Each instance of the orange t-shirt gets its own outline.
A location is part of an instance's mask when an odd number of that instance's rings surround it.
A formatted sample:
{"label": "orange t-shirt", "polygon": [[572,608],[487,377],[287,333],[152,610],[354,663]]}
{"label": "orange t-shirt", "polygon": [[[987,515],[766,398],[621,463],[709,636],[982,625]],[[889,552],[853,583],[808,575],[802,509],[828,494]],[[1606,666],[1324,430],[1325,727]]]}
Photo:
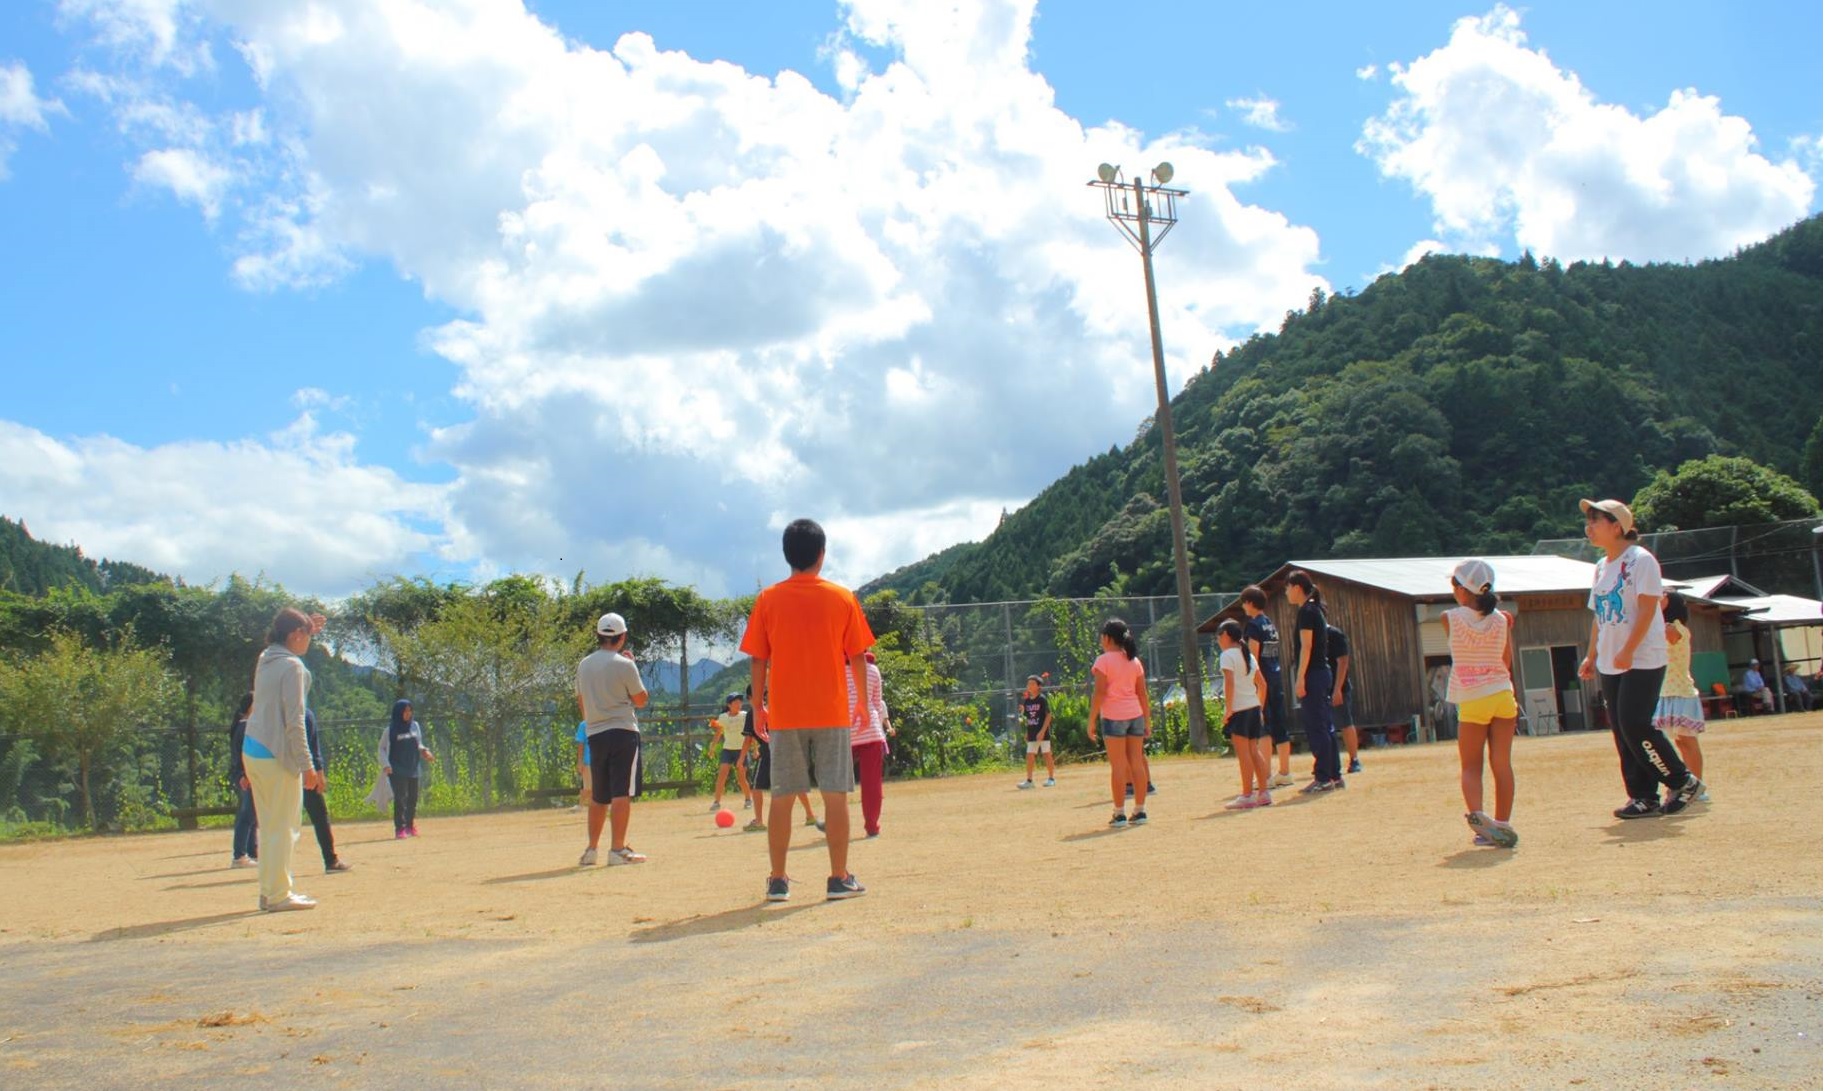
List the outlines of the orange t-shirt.
{"label": "orange t-shirt", "polygon": [[769,661],[767,705],[769,729],[850,727],[851,712],[844,675],[847,660],[867,650],[876,640],[852,591],[812,574],[796,574],[762,591],[757,598],[739,648],[751,657]]}

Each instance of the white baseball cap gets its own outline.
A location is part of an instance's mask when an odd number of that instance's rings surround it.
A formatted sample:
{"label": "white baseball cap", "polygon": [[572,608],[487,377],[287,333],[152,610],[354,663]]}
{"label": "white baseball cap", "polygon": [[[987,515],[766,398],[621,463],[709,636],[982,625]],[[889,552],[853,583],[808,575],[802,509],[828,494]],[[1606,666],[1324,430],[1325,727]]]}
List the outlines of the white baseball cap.
{"label": "white baseball cap", "polygon": [[1488,563],[1479,559],[1467,559],[1462,561],[1453,569],[1452,578],[1461,586],[1473,593],[1480,594],[1492,588],[1494,580],[1494,571]]}
{"label": "white baseball cap", "polygon": [[627,633],[627,625],[623,617],[617,613],[610,612],[602,615],[597,622],[595,631],[598,635],[612,637]]}

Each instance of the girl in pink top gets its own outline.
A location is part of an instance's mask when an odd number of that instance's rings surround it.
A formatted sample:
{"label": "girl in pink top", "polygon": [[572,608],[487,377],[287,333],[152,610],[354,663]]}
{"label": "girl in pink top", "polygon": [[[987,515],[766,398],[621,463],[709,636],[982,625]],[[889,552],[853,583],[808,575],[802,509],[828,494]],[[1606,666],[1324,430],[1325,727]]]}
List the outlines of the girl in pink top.
{"label": "girl in pink top", "polygon": [[[1094,683],[1087,726],[1088,737],[1095,743],[1100,727],[1110,764],[1111,788],[1115,811],[1109,826],[1119,828],[1147,823],[1145,804],[1150,773],[1144,751],[1145,740],[1151,735],[1151,714],[1146,689],[1144,665],[1138,657],[1138,646],[1126,622],[1112,618],[1104,624],[1099,638],[1104,651],[1092,665]],[[1132,816],[1123,814],[1124,795],[1130,783],[1134,785],[1135,801]]]}
{"label": "girl in pink top", "polygon": [[[1451,589],[1458,605],[1441,616],[1453,659],[1446,700],[1457,705],[1461,788],[1467,809],[1466,820],[1476,834],[1474,843],[1513,848],[1519,839],[1510,823],[1515,790],[1511,753],[1518,712],[1512,677],[1512,617],[1497,608],[1493,570],[1486,562],[1474,559],[1461,562],[1452,573]],[[1483,811],[1483,756],[1486,745],[1496,798],[1494,819]]]}
{"label": "girl in pink top", "polygon": [[[873,838],[879,835],[883,795],[883,769],[887,750],[886,739],[888,734],[894,733],[883,698],[882,679],[874,653],[864,652],[868,692],[864,716],[852,723],[852,754],[857,770],[866,837]],[[853,672],[846,671],[851,708],[856,706]]]}

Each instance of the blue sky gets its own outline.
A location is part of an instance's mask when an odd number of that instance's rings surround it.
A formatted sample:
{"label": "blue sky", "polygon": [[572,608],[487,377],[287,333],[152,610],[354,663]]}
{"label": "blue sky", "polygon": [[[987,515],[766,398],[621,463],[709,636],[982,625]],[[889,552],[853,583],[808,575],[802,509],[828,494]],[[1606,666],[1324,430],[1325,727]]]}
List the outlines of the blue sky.
{"label": "blue sky", "polygon": [[1137,168],[1170,157],[1191,197],[1159,262],[1170,366],[1176,382],[1322,288],[1353,290],[1428,249],[1644,261],[1717,257],[1819,208],[1820,12],[1818,4],[1148,5],[1144,37],[1102,5],[993,0],[934,6],[894,0],[778,4],[477,0],[263,4],[239,0],[48,0],[0,6],[0,362],[0,509],[44,536],[208,582],[235,570],[334,596],[396,571],[478,579],[513,570],[604,579],[650,573],[733,594],[777,575],[776,527],[809,513],[831,528],[833,571],[856,582],[990,527],[1075,462],[1130,436],[1152,403],[1138,270],[1083,181],[1103,158]]}

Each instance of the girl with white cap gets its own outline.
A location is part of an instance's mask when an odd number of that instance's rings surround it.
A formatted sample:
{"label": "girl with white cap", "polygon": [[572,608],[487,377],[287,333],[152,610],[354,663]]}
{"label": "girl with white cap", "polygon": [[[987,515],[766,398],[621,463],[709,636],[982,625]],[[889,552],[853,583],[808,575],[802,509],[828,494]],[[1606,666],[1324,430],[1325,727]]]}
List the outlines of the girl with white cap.
{"label": "girl with white cap", "polygon": [[[1580,666],[1580,678],[1599,680],[1630,801],[1613,812],[1618,819],[1635,819],[1680,813],[1705,789],[1701,780],[1693,774],[1653,720],[1669,658],[1667,642],[1660,616],[1660,598],[1664,590],[1658,561],[1640,545],[1631,510],[1619,500],[1581,500],[1588,541],[1604,554],[1597,564],[1589,603],[1594,615],[1589,652]],[[1668,789],[1664,800],[1658,797],[1661,783]]]}
{"label": "girl with white cap", "polygon": [[[1474,844],[1514,848],[1519,836],[1510,824],[1515,792],[1511,754],[1518,712],[1512,673],[1512,615],[1497,609],[1493,570],[1487,562],[1471,558],[1456,565],[1451,577],[1452,592],[1459,606],[1446,611],[1441,618],[1453,657],[1446,699],[1458,706],[1458,745],[1467,822],[1475,832]],[[1495,816],[1483,811],[1483,757],[1486,746],[1495,790]]]}

